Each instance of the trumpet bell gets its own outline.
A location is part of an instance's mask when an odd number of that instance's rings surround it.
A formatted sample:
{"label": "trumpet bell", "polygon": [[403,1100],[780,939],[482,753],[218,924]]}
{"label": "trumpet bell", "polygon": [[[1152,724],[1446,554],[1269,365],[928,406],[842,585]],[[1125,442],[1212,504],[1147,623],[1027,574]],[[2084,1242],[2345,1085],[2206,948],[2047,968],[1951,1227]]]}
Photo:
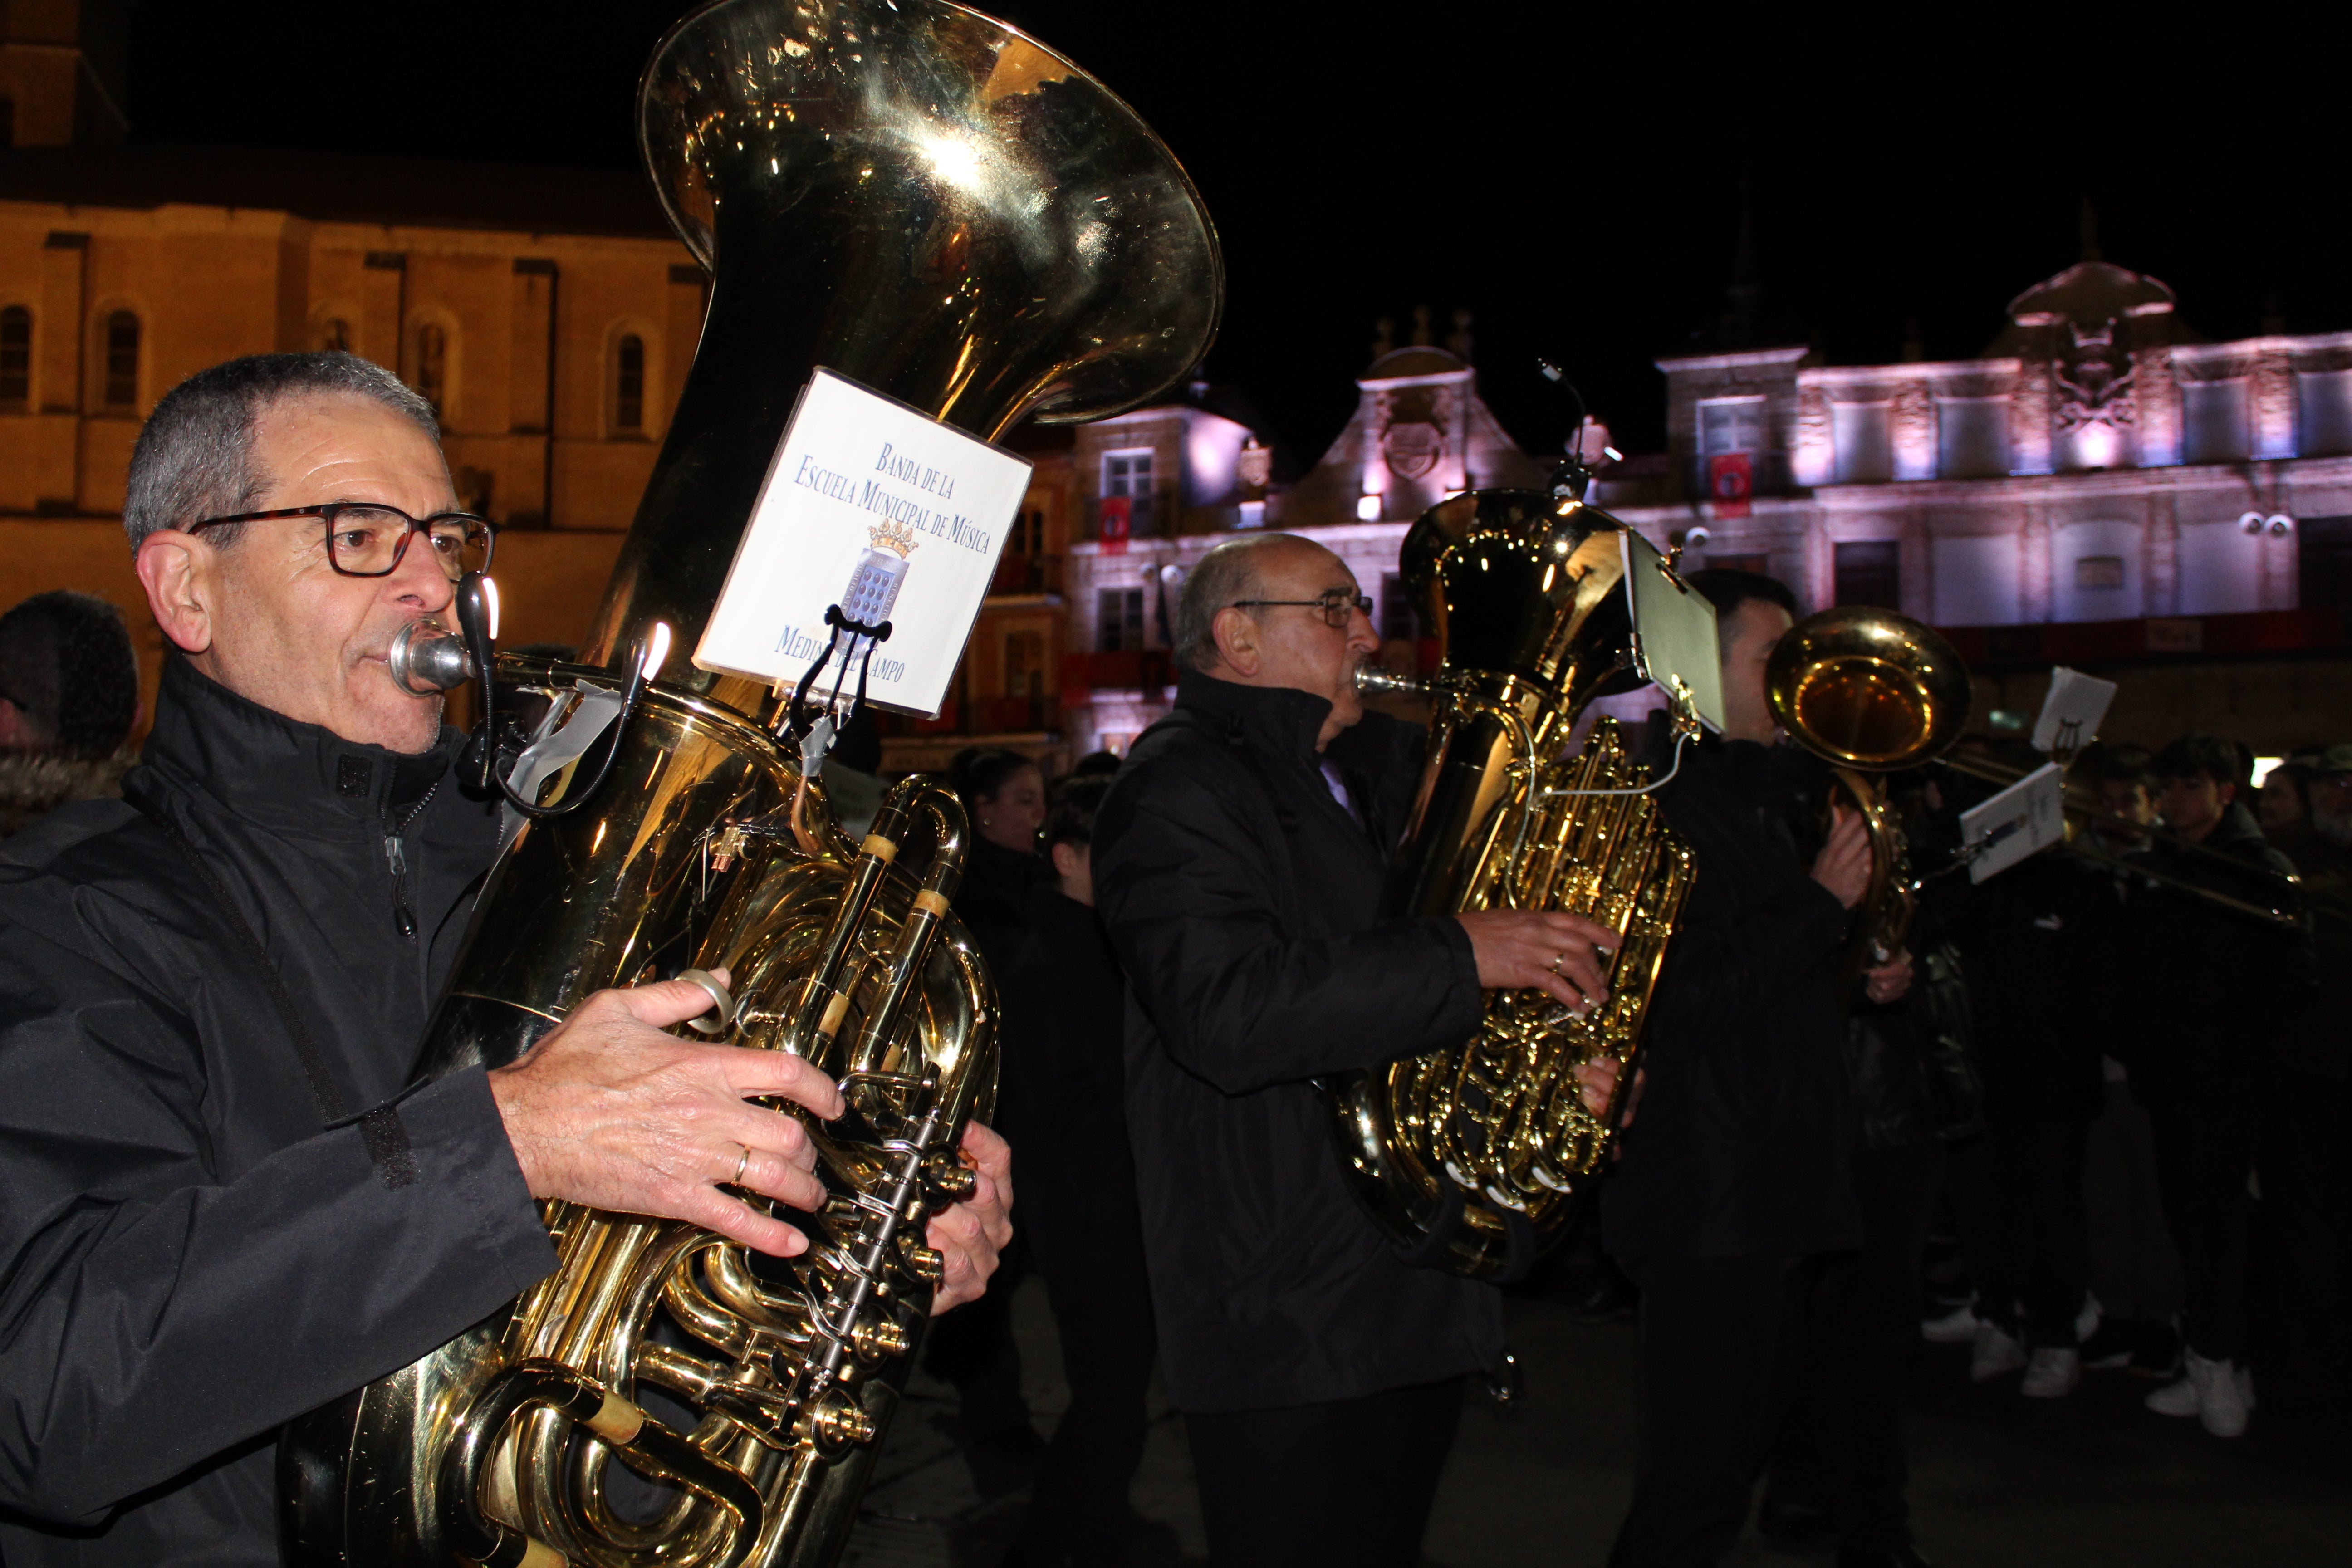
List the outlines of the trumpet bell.
{"label": "trumpet bell", "polygon": [[1766,690],[1775,720],[1800,743],[1841,765],[1870,772],[1893,772],[1917,765],[1955,743],[1969,712],[1969,679],[1964,662],[1948,641],[1924,624],[1889,611],[1849,606],[1824,611],[1797,624],[1776,646],[1767,664]]}

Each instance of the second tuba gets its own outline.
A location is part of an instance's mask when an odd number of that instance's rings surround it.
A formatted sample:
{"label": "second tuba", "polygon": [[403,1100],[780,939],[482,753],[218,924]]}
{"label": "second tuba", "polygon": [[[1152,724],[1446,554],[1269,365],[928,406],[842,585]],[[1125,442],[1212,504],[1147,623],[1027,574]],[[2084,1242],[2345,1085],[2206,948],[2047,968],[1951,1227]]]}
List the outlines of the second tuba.
{"label": "second tuba", "polygon": [[832,1124],[805,1118],[831,1200],[800,1223],[813,1245],[795,1259],[767,1258],[691,1225],[548,1203],[558,1270],[487,1321],[289,1428],[278,1453],[286,1561],[360,1568],[443,1568],[443,1564],[817,1568],[837,1558],[924,1326],[941,1261],[922,1245],[925,1215],[970,1189],[957,1139],[994,1092],[993,989],[949,908],[968,828],[953,795],[920,777],[895,786],[862,844],[840,834],[761,683],[699,672],[690,662],[799,392],[821,364],[988,439],[1022,419],[1084,421],[1140,403],[1195,365],[1213,336],[1223,291],[1215,237],[1197,194],[1169,151],[1131,110],[1077,67],[1004,24],[942,0],[715,0],[687,16],[657,46],[640,89],[641,144],[671,222],[713,279],[703,337],[653,474],[580,661],[504,658],[499,683],[543,699],[542,769],[509,783],[535,797],[480,893],[463,952],[426,1033],[419,1076],[509,1063],[594,990],[698,973],[713,987],[719,1038],[803,1054],[841,1083],[849,1110]]}
{"label": "second tuba", "polygon": [[[1384,900],[1385,914],[1428,916],[1500,909],[1574,911],[1623,931],[1605,1005],[1578,1017],[1540,991],[1489,992],[1480,1030],[1461,1046],[1327,1079],[1343,1165],[1357,1194],[1411,1260],[1475,1278],[1518,1279],[1559,1233],[1610,1150],[1658,969],[1694,873],[1689,851],[1665,826],[1649,793],[1650,772],[1612,719],[1598,719],[1580,750],[1570,746],[1591,700],[1638,686],[1619,522],[1559,483],[1553,491],[1478,490],[1445,500],[1417,521],[1402,547],[1401,574],[1437,633],[1442,661],[1425,684],[1402,681],[1367,667],[1358,684],[1369,692],[1416,690],[1432,698],[1433,716],[1422,783]],[[1617,1100],[1597,1116],[1583,1104],[1574,1069],[1603,1055],[1622,1065]]]}

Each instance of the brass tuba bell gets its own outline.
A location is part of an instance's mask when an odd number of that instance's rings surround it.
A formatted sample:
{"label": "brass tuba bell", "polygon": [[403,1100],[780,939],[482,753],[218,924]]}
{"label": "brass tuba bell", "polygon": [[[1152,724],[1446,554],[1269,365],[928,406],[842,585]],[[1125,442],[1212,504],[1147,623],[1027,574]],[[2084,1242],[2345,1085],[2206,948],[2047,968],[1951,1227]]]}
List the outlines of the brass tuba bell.
{"label": "brass tuba bell", "polygon": [[813,1246],[796,1259],[766,1258],[690,1225],[547,1204],[559,1269],[489,1321],[289,1428],[279,1452],[286,1557],[293,1564],[820,1565],[836,1558],[924,1326],[940,1260],[921,1245],[924,1216],[970,1186],[955,1155],[961,1127],[994,1093],[993,993],[982,963],[948,910],[968,829],[953,795],[919,777],[895,786],[862,846],[841,836],[757,683],[698,672],[689,663],[797,395],[822,364],[986,438],[1021,420],[1082,421],[1141,403],[1197,363],[1215,331],[1223,278],[1208,214],[1173,156],[1132,110],[1080,68],[1006,25],[943,0],[717,0],[690,13],[657,45],[640,88],[641,144],[672,222],[713,278],[709,318],[674,420],[579,664],[502,658],[499,681],[546,699],[542,733],[604,748],[598,789],[568,766],[528,786],[545,807],[583,790],[581,810],[524,821],[492,869],[420,1056],[420,1077],[510,1062],[595,989],[727,966],[735,983],[717,1028],[734,1045],[798,1051],[841,1081],[849,1110],[833,1124],[806,1121],[831,1201],[801,1223]]}
{"label": "brass tuba bell", "polygon": [[1885,775],[1922,764],[1942,754],[1959,740],[1970,706],[1970,675],[1955,648],[1932,628],[1892,611],[1852,606],[1825,610],[1796,624],[1775,646],[1766,666],[1766,692],[1772,714],[1791,741],[1830,763],[1835,784],[1863,814],[1873,848],[1872,879],[1855,913],[1853,935],[1844,963],[1848,981],[1865,964],[1885,963],[1900,947],[1911,923],[1916,892],[1903,829],[1886,795]]}

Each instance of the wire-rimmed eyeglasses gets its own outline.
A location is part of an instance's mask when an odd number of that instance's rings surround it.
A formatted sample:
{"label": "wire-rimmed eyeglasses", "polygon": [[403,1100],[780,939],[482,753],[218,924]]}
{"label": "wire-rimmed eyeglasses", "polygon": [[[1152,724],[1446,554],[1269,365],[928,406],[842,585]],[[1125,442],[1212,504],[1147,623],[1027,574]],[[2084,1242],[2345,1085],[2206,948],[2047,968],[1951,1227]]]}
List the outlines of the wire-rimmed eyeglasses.
{"label": "wire-rimmed eyeglasses", "polygon": [[1320,609],[1327,625],[1335,629],[1345,629],[1349,624],[1353,613],[1360,611],[1369,618],[1374,610],[1374,601],[1370,595],[1334,589],[1311,600],[1272,600],[1259,599],[1234,601],[1230,607],[1295,606]]}
{"label": "wire-rimmed eyeglasses", "polygon": [[264,510],[214,518],[191,525],[185,531],[193,533],[216,527],[289,518],[316,517],[323,521],[331,566],[340,574],[364,577],[387,576],[399,566],[410,540],[419,532],[428,537],[437,563],[452,581],[488,569],[496,528],[488,520],[463,511],[440,512],[421,520],[386,504],[355,502],[332,502],[311,506]]}

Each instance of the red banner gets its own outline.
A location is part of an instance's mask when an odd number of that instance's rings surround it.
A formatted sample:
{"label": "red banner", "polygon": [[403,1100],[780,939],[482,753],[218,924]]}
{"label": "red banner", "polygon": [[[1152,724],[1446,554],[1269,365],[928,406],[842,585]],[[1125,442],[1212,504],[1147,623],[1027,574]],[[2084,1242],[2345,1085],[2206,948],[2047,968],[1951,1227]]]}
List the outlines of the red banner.
{"label": "red banner", "polygon": [[1743,451],[1712,456],[1708,461],[1708,481],[1714,516],[1720,519],[1738,518],[1749,516],[1752,490],[1752,469],[1750,455]]}
{"label": "red banner", "polygon": [[1132,498],[1125,496],[1106,496],[1098,503],[1098,536],[1102,555],[1123,555],[1126,552],[1130,531]]}

